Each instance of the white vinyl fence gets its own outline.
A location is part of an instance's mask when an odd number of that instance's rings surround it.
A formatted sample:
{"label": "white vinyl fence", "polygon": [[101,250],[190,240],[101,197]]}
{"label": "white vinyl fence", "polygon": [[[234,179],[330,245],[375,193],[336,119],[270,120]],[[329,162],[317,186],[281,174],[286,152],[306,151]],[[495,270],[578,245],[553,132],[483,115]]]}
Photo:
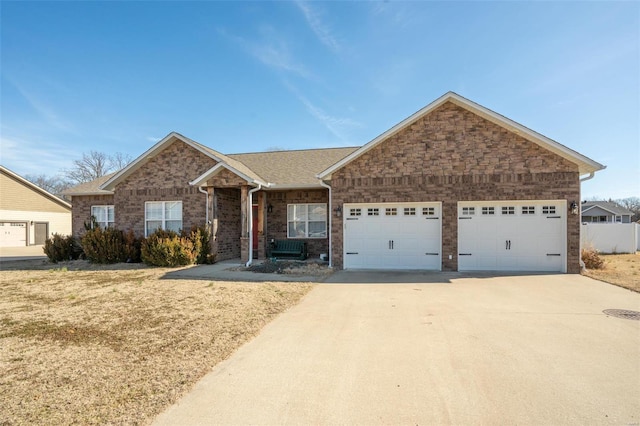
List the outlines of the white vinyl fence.
{"label": "white vinyl fence", "polygon": [[636,223],[583,223],[581,226],[581,244],[582,248],[592,248],[597,250],[602,253],[633,253],[637,250],[640,250],[640,225]]}

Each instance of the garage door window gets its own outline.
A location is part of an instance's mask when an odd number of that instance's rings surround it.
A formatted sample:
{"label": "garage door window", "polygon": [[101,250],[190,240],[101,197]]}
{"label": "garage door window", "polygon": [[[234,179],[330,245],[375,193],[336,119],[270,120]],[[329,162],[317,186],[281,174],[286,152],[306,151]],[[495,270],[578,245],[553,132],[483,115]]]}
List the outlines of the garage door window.
{"label": "garage door window", "polygon": [[96,224],[101,228],[105,229],[105,228],[114,226],[114,205],[98,205],[91,207],[91,213],[94,219]]}
{"label": "garage door window", "polygon": [[495,208],[493,207],[482,207],[482,215],[495,215]]}
{"label": "garage door window", "polygon": [[463,207],[462,210],[462,214],[466,216],[467,215],[474,215],[475,213],[475,207]]}
{"label": "garage door window", "polygon": [[[326,204],[322,203],[317,203],[313,204],[291,204],[287,206],[288,238],[326,238],[327,234],[327,211]],[[350,209],[350,216],[361,216],[361,209]]]}
{"label": "garage door window", "polygon": [[148,236],[158,229],[171,230],[176,232],[180,232],[182,225],[182,201],[165,201],[160,202],[145,202],[145,235]]}
{"label": "garage door window", "polygon": [[368,208],[367,211],[368,216],[379,216],[379,208]]}
{"label": "garage door window", "polygon": [[502,215],[515,215],[515,207],[511,206],[503,206],[501,212],[502,210]]}
{"label": "garage door window", "polygon": [[361,216],[361,209],[359,208],[351,208],[349,211],[350,216]]}
{"label": "garage door window", "polygon": [[425,216],[434,216],[435,214],[435,208],[433,207],[426,207],[422,208],[422,215]]}
{"label": "garage door window", "polygon": [[415,216],[416,214],[416,209],[413,207],[409,207],[411,208],[404,208],[404,215],[407,216]]}
{"label": "garage door window", "polygon": [[556,210],[555,206],[543,206],[542,209],[543,214],[556,214]]}
{"label": "garage door window", "polygon": [[397,214],[397,208],[386,208],[385,211],[385,215],[388,216],[396,216]]}
{"label": "garage door window", "polygon": [[531,215],[535,214],[535,207],[533,206],[522,206],[522,210],[521,210],[523,215]]}

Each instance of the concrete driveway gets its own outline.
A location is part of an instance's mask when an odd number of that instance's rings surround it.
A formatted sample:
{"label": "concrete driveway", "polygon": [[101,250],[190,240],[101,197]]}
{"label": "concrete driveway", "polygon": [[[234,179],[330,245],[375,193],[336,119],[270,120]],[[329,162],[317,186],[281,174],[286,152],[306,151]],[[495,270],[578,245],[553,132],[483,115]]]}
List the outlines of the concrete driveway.
{"label": "concrete driveway", "polygon": [[637,425],[640,421],[640,322],[607,316],[601,311],[614,308],[640,311],[640,294],[576,275],[505,276],[476,278],[443,274],[437,283],[397,282],[393,284],[356,284],[366,279],[366,274],[339,272],[331,280],[344,282],[319,284],[302,302],[267,325],[261,334],[215,368],[197,384],[191,392],[155,420],[156,425],[221,424],[417,424],[610,424]]}

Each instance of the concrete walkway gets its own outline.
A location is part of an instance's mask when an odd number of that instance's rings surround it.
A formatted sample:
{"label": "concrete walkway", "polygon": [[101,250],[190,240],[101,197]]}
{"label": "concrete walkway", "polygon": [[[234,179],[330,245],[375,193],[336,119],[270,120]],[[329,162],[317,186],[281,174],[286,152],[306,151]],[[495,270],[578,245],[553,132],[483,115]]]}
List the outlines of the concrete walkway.
{"label": "concrete walkway", "polygon": [[25,260],[46,259],[46,255],[44,254],[42,245],[31,245],[33,246],[11,247],[0,247],[0,262],[14,261]]}
{"label": "concrete walkway", "polygon": [[353,284],[363,277],[357,273],[337,273],[331,279],[334,283],[320,284],[299,304],[269,323],[260,334],[198,382],[190,393],[156,419],[155,425],[228,424],[354,424],[358,425],[393,424],[521,424],[638,424],[640,420],[640,322],[606,316],[602,311],[613,308],[640,311],[640,294],[576,275],[553,275],[475,278],[450,276],[444,283]]}

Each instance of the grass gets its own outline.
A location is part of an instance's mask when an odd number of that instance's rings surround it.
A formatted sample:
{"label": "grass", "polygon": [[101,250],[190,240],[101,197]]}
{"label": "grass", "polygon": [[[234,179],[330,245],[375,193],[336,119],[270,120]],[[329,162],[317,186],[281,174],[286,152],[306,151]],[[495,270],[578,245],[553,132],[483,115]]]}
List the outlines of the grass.
{"label": "grass", "polygon": [[266,323],[301,299],[313,286],[307,283],[252,283],[162,279],[168,269],[126,265],[94,266],[77,260],[50,271],[49,264],[27,269],[3,266],[0,276],[0,417],[1,425],[44,424],[100,424],[109,423],[148,424],[158,414],[188,391],[196,381],[245,342],[255,336]]}
{"label": "grass", "polygon": [[599,269],[587,270],[583,271],[583,275],[635,291],[640,293],[640,254],[614,254],[604,255],[600,254],[604,261],[604,269]]}

